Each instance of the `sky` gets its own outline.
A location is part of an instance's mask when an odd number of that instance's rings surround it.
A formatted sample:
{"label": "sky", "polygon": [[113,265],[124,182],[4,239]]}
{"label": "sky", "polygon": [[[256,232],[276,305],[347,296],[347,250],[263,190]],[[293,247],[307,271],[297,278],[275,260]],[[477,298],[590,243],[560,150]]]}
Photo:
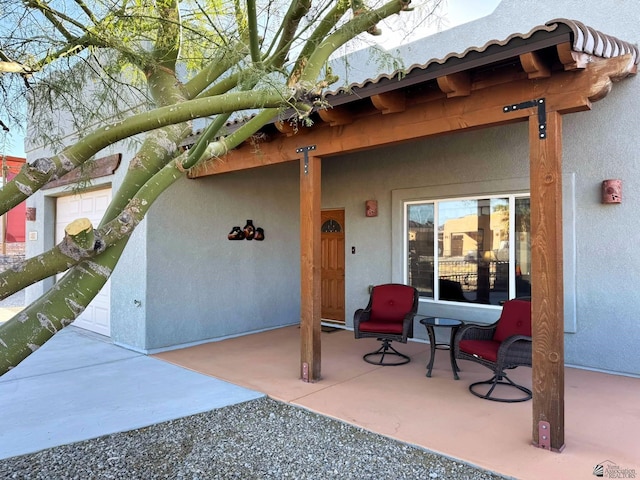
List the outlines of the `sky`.
{"label": "sky", "polygon": [[[410,42],[457,26],[480,18],[491,14],[495,9],[501,0],[445,0],[443,5],[435,18],[439,18],[439,21],[432,21],[413,28],[409,27],[411,33],[407,36],[402,30],[405,22],[409,23],[407,14],[390,17],[387,21],[394,22],[399,22],[399,25],[390,27],[398,32],[389,34],[383,30],[383,35],[377,38],[376,42],[382,45],[387,49],[395,48],[401,44]],[[419,9],[419,0],[412,0],[412,5]]]}
{"label": "sky", "polygon": [[471,21],[488,15],[492,13],[500,2],[502,0],[448,0],[448,4],[447,8],[449,18],[451,23],[451,27]]}
{"label": "sky", "polygon": [[[500,2],[500,0],[446,0],[446,4],[443,13],[444,21],[439,27],[434,26],[415,28],[416,34],[407,39],[404,35],[394,35],[387,32],[379,41],[387,48],[392,48],[396,46],[401,42],[409,41],[435,33],[446,28],[450,28],[489,15],[496,7]],[[4,154],[19,157],[25,157],[23,137],[11,131],[4,139],[4,133],[0,131],[0,155]],[[401,20],[402,16],[395,16],[397,18]],[[420,3],[414,0],[414,3]]]}
{"label": "sky", "polygon": [[[13,132],[6,134],[4,132],[0,131],[0,155],[4,154],[5,155],[23,158],[25,157],[24,146],[23,138],[19,135],[13,134]],[[6,140],[4,137],[6,136]]]}

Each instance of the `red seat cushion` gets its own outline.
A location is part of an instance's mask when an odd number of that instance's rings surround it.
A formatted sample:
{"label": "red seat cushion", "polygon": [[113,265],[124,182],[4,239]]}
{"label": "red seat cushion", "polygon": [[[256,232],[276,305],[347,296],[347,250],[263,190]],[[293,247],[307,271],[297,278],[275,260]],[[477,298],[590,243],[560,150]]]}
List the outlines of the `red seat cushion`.
{"label": "red seat cushion", "polygon": [[403,330],[403,322],[393,322],[373,321],[361,322],[359,328],[363,332],[375,333],[384,334],[394,334],[401,335]]}
{"label": "red seat cushion", "polygon": [[496,363],[497,359],[498,350],[500,346],[500,342],[493,340],[461,340],[459,343],[459,348],[461,351],[471,355],[475,355],[481,358]]}
{"label": "red seat cushion", "polygon": [[493,339],[497,342],[501,342],[514,335],[520,335],[531,336],[531,302],[523,300],[511,300],[504,304],[501,316],[496,329]]}
{"label": "red seat cushion", "polygon": [[414,302],[414,289],[407,285],[383,285],[374,287],[372,294],[372,301],[369,322],[376,323],[390,324],[396,322],[402,323],[405,316],[412,310]]}

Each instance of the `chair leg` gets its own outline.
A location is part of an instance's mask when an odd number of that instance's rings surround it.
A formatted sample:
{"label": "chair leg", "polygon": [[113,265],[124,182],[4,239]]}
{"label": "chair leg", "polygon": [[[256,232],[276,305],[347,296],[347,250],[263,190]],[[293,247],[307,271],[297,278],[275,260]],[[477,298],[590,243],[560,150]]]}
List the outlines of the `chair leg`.
{"label": "chair leg", "polygon": [[[399,352],[391,346],[391,340],[383,339],[377,339],[383,343],[377,351],[369,353],[363,356],[363,359],[367,362],[375,365],[390,366],[396,366],[405,364],[410,362],[410,357]],[[400,359],[396,362],[384,362],[385,356],[392,356]],[[377,356],[381,356],[377,362],[372,358]]]}
{"label": "chair leg", "polygon": [[[508,403],[522,402],[532,399],[532,392],[527,388],[513,382],[509,377],[504,374],[495,374],[490,380],[472,383],[469,387],[470,392],[477,397],[489,400]],[[502,385],[516,388],[525,394],[524,396],[515,398],[504,398],[492,396],[492,394],[497,385]],[[475,391],[474,388],[480,385],[492,385],[487,392],[483,394]]]}

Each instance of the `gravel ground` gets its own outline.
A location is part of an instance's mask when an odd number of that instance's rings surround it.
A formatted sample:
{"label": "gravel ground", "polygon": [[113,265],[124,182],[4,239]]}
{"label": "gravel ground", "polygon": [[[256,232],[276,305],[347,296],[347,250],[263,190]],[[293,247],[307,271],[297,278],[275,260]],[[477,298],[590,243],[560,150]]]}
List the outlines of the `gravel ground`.
{"label": "gravel ground", "polygon": [[341,479],[454,479],[485,480],[506,478],[388,438],[306,410],[267,398],[256,400],[132,431],[45,450],[34,454],[0,460],[0,478],[5,479],[227,479]]}

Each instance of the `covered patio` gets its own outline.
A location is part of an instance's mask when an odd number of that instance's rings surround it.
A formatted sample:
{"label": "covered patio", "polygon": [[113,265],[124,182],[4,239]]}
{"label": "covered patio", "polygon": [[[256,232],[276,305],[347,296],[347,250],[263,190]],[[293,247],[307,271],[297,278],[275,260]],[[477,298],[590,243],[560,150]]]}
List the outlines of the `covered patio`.
{"label": "covered patio", "polygon": [[[559,453],[565,446],[565,396],[571,389],[565,385],[562,185],[563,115],[590,110],[593,102],[603,99],[611,90],[613,83],[636,74],[639,57],[637,47],[572,20],[556,19],[533,28],[528,34],[514,34],[502,41],[493,40],[485,44],[389,75],[383,75],[328,94],[324,98],[326,105],[315,112],[313,128],[295,128],[285,121],[277,121],[254,142],[229,152],[222,161],[214,158],[190,173],[192,178],[293,161],[300,163],[300,287],[301,321],[297,344],[281,343],[280,347],[287,355],[300,353],[298,371],[286,374],[319,385],[299,388],[324,390],[331,378],[326,369],[336,360],[321,342],[321,251],[320,247],[322,158],[442,135],[518,122],[528,122],[531,215],[533,358],[532,404],[499,410],[521,412],[512,422],[500,417],[493,420],[520,435],[529,430],[534,445]],[[492,442],[483,441],[492,425],[479,431],[479,448],[491,448]],[[438,389],[438,397],[454,403],[460,395],[444,395]],[[256,368],[264,359],[243,362]],[[529,419],[530,428],[514,428]],[[497,449],[498,455],[503,457],[505,450]]]}
{"label": "covered patio", "polygon": [[[429,344],[413,342],[397,347],[412,358],[411,363],[397,367],[380,367],[363,362],[362,355],[377,347],[375,339],[355,340],[352,331],[340,330],[321,334],[323,353],[323,376],[321,382],[307,383],[298,380],[300,328],[293,326],[158,354],[156,358],[245,387],[263,392],[273,398],[359,426],[365,429],[505,475],[525,480],[545,478],[592,478],[593,468],[600,464],[640,474],[640,447],[638,439],[640,428],[640,379],[569,368],[565,368],[566,448],[559,456],[532,446],[530,436],[531,402],[506,404],[477,399],[467,389],[471,382],[489,378],[490,370],[471,362],[460,361],[460,380],[453,379],[446,351],[437,351],[432,378],[425,377]],[[509,375],[526,385],[531,385],[531,368],[519,367]]]}

